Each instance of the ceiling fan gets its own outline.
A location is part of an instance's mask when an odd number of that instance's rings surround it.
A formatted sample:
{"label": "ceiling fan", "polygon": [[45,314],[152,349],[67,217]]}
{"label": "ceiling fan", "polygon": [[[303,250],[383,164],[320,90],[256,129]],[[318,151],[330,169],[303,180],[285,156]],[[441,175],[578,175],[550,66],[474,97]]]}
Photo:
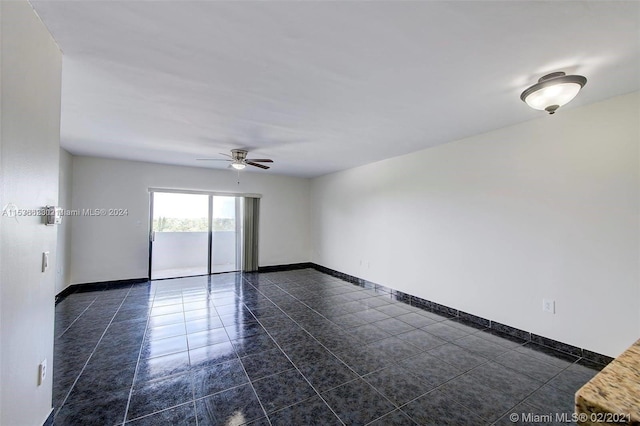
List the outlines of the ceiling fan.
{"label": "ceiling fan", "polygon": [[269,159],[247,159],[246,157],[249,151],[242,149],[231,149],[231,155],[220,153],[220,154],[231,158],[229,159],[203,158],[199,158],[196,160],[207,161],[229,161],[231,162],[230,166],[237,170],[242,170],[248,165],[264,169],[268,169],[271,167],[258,163],[273,163],[273,160]]}

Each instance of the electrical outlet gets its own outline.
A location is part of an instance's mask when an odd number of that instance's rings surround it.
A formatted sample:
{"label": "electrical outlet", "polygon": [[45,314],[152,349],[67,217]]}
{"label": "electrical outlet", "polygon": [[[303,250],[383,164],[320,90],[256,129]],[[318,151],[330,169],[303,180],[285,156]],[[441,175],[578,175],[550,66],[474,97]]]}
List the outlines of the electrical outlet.
{"label": "electrical outlet", "polygon": [[552,313],[550,314],[555,314],[555,301],[550,299],[543,299],[542,310],[545,312]]}
{"label": "electrical outlet", "polygon": [[47,372],[47,361],[45,358],[39,365],[38,386],[42,385],[44,382],[46,378]]}

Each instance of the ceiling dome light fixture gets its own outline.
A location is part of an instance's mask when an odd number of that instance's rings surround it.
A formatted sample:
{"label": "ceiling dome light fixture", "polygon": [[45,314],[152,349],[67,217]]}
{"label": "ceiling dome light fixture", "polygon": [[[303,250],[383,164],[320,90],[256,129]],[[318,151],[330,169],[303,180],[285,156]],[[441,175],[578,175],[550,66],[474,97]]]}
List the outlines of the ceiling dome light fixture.
{"label": "ceiling dome light fixture", "polygon": [[546,75],[540,78],[537,83],[523,91],[520,98],[531,107],[538,110],[544,110],[553,115],[557,109],[571,101],[578,93],[582,87],[586,84],[587,80],[584,76],[576,75],[567,75],[563,72],[556,72]]}
{"label": "ceiling dome light fixture", "polygon": [[241,170],[245,168],[246,166],[247,165],[243,163],[245,162],[239,161],[235,161],[231,163],[231,165],[232,167],[237,170]]}

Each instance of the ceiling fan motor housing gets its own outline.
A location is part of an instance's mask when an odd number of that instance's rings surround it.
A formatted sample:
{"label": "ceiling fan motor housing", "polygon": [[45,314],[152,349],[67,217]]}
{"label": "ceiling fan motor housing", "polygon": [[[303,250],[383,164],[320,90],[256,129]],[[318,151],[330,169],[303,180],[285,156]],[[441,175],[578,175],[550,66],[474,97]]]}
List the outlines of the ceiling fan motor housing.
{"label": "ceiling fan motor housing", "polygon": [[236,161],[243,162],[246,158],[248,152],[247,150],[237,149],[233,149],[231,150],[232,154],[232,158]]}

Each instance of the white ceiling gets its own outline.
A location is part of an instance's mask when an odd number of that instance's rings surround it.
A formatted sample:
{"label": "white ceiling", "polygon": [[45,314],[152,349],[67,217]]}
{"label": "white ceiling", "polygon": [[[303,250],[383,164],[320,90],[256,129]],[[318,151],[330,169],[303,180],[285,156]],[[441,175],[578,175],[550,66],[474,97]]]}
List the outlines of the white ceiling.
{"label": "white ceiling", "polygon": [[63,52],[61,146],[76,154],[195,166],[225,167],[223,162],[196,162],[198,157],[214,157],[233,148],[249,148],[251,157],[271,157],[275,162],[269,173],[312,177],[368,163],[544,116],[543,112],[532,110],[518,98],[522,90],[550,71],[584,74],[589,82],[567,109],[640,89],[640,2],[528,1],[323,2],[131,1],[93,1],[31,1]]}

